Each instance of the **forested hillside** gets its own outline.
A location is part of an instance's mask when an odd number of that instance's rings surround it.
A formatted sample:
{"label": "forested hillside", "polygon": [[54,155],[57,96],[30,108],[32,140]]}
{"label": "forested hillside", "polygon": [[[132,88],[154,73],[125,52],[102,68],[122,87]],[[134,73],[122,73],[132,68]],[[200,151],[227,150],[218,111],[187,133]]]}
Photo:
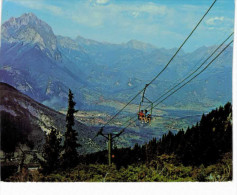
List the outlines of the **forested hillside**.
{"label": "forested hillside", "polygon": [[[115,157],[114,161],[116,165],[122,166],[126,166],[133,163],[140,163],[151,162],[152,160],[156,160],[157,156],[165,154],[169,155],[174,154],[179,162],[185,165],[190,165],[192,166],[204,164],[205,165],[209,165],[217,162],[223,154],[228,152],[232,152],[232,112],[231,103],[227,103],[224,107],[221,106],[217,109],[212,111],[206,115],[203,114],[201,121],[194,126],[187,128],[187,130],[181,130],[175,135],[170,132],[166,134],[164,134],[162,138],[158,140],[155,138],[148,143],[141,146],[137,144],[132,148],[128,148],[116,149],[116,147],[114,151]],[[96,163],[96,162],[103,163],[107,162],[101,156],[106,153],[100,152],[102,153],[96,153],[86,156],[85,162]]]}
{"label": "forested hillside", "polygon": [[[210,112],[209,114],[203,115],[201,121],[194,126],[190,127],[185,130],[181,130],[175,135],[170,132],[158,140],[155,138],[148,143],[141,145],[136,144],[133,148],[113,148],[112,156],[113,162],[112,166],[107,166],[107,151],[103,151],[85,155],[80,157],[79,163],[76,167],[66,171],[59,169],[48,175],[44,175],[40,172],[36,172],[30,176],[26,175],[23,180],[40,181],[227,181],[232,180],[232,106],[229,102],[223,107],[221,106],[217,109]],[[15,174],[9,181],[22,181],[22,176]]]}

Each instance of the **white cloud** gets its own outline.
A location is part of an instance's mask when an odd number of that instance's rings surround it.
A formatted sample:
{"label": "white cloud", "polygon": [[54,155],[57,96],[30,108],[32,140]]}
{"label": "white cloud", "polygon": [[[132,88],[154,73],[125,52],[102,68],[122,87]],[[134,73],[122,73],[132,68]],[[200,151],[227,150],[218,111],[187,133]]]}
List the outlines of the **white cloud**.
{"label": "white cloud", "polygon": [[[190,32],[202,16],[208,6],[204,5],[197,6],[188,4],[182,5],[161,4],[144,1],[135,1],[85,0],[69,2],[66,0],[57,1],[41,0],[7,0],[31,9],[33,13],[36,10],[41,10],[43,15],[44,13],[51,14],[55,16],[59,16],[58,19],[62,18],[68,20],[68,23],[74,22],[80,25],[75,25],[75,29],[72,29],[68,36],[73,36],[77,33],[93,39],[102,39],[111,42],[128,41],[128,39],[140,39],[144,41],[149,40],[151,43],[154,39],[157,42],[169,39],[170,42],[175,40],[182,41],[186,35]],[[227,29],[233,28],[233,20],[218,11],[214,16],[208,15],[200,26],[198,31],[204,33],[208,30],[212,31],[217,30],[224,31],[219,27]],[[68,25],[65,22],[64,25]]]}
{"label": "white cloud", "polygon": [[99,4],[105,4],[109,2],[109,0],[96,0],[96,3]]}
{"label": "white cloud", "polygon": [[234,20],[227,17],[222,16],[220,17],[215,16],[210,18],[205,22],[206,26],[207,29],[212,30],[226,32],[231,32],[233,28]]}
{"label": "white cloud", "polygon": [[[151,17],[159,15],[162,16],[170,12],[165,5],[163,6],[152,3],[143,3],[139,4],[129,3],[112,3],[108,4],[110,0],[98,0],[78,1],[70,4],[65,1],[58,1],[63,4],[60,6],[50,4],[50,1],[42,0],[33,1],[31,0],[6,0],[12,2],[13,2],[22,6],[29,8],[33,10],[39,10],[52,13],[54,15],[58,16],[60,15],[68,18],[80,24],[88,26],[99,26],[105,23],[112,23],[117,22],[115,23],[121,24],[125,21],[126,22],[130,21],[131,26],[134,22],[133,19],[143,14],[147,14]],[[101,6],[99,5],[106,5],[107,6]]]}
{"label": "white cloud", "polygon": [[62,15],[63,13],[63,12],[62,8],[54,5],[44,4],[45,3],[41,0],[36,1],[28,0],[7,0],[7,1],[16,3],[28,8],[36,10],[43,10],[48,11],[56,15]]}
{"label": "white cloud", "polygon": [[225,18],[223,16],[221,17],[213,17],[209,19],[205,22],[207,25],[214,25],[218,22],[220,22],[224,21]]}
{"label": "white cloud", "polygon": [[105,6],[109,4],[110,0],[90,0],[86,1],[89,2],[91,7],[92,5],[93,7],[96,6]]}
{"label": "white cloud", "polygon": [[139,16],[140,15],[139,12],[135,11],[133,12],[132,13],[132,14],[135,18]]}
{"label": "white cloud", "polygon": [[75,6],[75,10],[68,10],[72,16],[74,21],[76,21],[81,24],[91,26],[101,25],[105,23],[117,23],[117,25],[124,25],[121,23],[125,22],[126,23],[130,21],[130,24],[133,25],[134,23],[134,18],[136,18],[141,15],[146,15],[152,17],[158,16],[163,16],[169,12],[171,11],[169,10],[168,10],[166,6],[160,6],[152,3],[146,4],[136,5],[136,6],[132,4],[126,5],[128,4],[109,4],[106,6],[91,6],[91,4],[83,3],[85,4],[79,3]]}

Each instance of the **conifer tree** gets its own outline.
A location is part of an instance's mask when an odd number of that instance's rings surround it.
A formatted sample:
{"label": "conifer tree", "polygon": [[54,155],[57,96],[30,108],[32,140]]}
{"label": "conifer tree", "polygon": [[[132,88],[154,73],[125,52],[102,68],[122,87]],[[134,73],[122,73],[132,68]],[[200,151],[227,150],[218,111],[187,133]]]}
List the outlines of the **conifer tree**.
{"label": "conifer tree", "polygon": [[76,103],[73,100],[73,94],[69,88],[68,103],[68,109],[66,117],[66,131],[64,137],[64,144],[63,148],[64,152],[63,155],[62,164],[64,168],[70,168],[76,166],[78,163],[78,159],[79,161],[77,149],[81,145],[77,143],[77,139],[78,133],[73,129],[74,123],[74,113],[78,112],[74,108]]}
{"label": "conifer tree", "polygon": [[56,129],[52,127],[51,130],[51,132],[47,135],[46,136],[46,143],[44,144],[43,151],[43,157],[45,161],[40,161],[44,173],[48,174],[59,168],[59,160],[62,147],[61,146],[61,138],[59,137],[59,133]]}

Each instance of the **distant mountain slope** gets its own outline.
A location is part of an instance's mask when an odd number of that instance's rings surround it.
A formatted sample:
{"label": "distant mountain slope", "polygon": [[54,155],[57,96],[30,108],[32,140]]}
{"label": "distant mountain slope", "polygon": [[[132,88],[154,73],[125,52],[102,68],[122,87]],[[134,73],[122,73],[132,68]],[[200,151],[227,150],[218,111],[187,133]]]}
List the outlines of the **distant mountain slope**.
{"label": "distant mountain slope", "polygon": [[[13,118],[19,115],[23,119],[28,121],[31,125],[32,130],[30,138],[35,142],[39,142],[38,144],[42,143],[42,139],[44,139],[44,132],[49,132],[51,127],[54,127],[60,131],[61,135],[63,135],[65,131],[66,122],[65,120],[66,116],[37,102],[25,95],[20,92],[13,87],[5,83],[0,83],[0,113],[5,112],[9,113]],[[79,149],[81,153],[85,153],[98,151],[101,147],[90,139],[95,135],[95,131],[91,128],[90,128],[83,124],[75,120],[75,124],[74,128],[79,134],[78,138],[79,143],[83,146]]]}
{"label": "distant mountain slope", "polygon": [[[79,36],[75,39],[55,35],[51,27],[46,23],[38,18],[33,13],[25,14],[18,18],[11,18],[2,25],[2,43],[0,53],[0,81],[5,82],[12,85],[22,92],[28,95],[34,99],[48,106],[58,109],[66,107],[68,87],[74,92],[77,104],[81,109],[98,110],[111,110],[111,107],[107,105],[95,104],[101,98],[108,100],[116,100],[120,102],[127,102],[130,98],[144,87],[154,76],[158,74],[167,63],[177,49],[175,48],[171,49],[157,48],[153,45],[134,40],[119,44],[106,43],[88,39]],[[232,62],[233,50],[231,46],[201,75],[180,91],[177,95],[173,96],[163,103],[164,106],[172,106],[176,108],[191,108],[195,104],[201,108],[211,108],[232,100]],[[182,49],[169,66],[151,86],[147,90],[147,96],[152,100],[154,100],[164,93],[170,87],[187,75],[199,65],[217,46],[210,47],[202,47],[190,53],[185,53]],[[138,98],[135,103],[139,104]]]}
{"label": "distant mountain slope", "polygon": [[[0,53],[1,75],[1,81],[7,82],[34,99],[41,102],[57,98],[61,105],[61,103],[66,100],[68,88],[72,82],[74,85],[74,92],[76,88],[78,92],[77,97],[83,98],[82,94],[78,90],[86,81],[79,67],[77,66],[61,53],[57,45],[57,38],[54,34],[50,26],[36,17],[33,13],[25,14],[18,18],[12,18],[10,19],[2,25],[2,41]],[[63,107],[65,107],[64,103]]]}

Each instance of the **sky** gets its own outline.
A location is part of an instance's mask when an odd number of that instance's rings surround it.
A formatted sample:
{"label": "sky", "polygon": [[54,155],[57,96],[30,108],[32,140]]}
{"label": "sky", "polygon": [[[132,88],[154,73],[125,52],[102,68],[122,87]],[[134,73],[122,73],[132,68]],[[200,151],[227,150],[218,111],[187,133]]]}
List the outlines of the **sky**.
{"label": "sky", "polygon": [[[25,13],[33,12],[39,18],[49,24],[52,28],[55,34],[75,38],[78,36],[99,41],[114,43],[125,43],[131,40],[137,40],[152,44],[159,48],[175,48],[179,47],[212,3],[214,0],[134,0],[132,1],[124,0],[36,0],[3,0],[2,9],[2,23],[6,21],[11,17],[18,17]],[[233,31],[234,21],[234,0],[218,0],[205,19],[189,41],[183,49],[188,52],[190,52],[202,46],[214,45],[218,44]]]}

